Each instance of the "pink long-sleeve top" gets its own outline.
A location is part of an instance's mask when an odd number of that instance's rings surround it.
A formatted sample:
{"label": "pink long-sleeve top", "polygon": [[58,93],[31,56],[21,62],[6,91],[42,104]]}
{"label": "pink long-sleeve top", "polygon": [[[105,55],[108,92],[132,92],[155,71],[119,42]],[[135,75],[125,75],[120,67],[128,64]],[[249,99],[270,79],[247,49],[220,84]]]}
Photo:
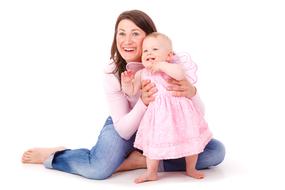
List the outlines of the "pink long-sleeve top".
{"label": "pink long-sleeve top", "polygon": [[[145,111],[147,107],[142,101],[139,94],[133,97],[129,97],[122,92],[120,82],[117,74],[110,73],[114,70],[115,66],[113,63],[105,68],[104,77],[104,87],[108,104],[109,104],[109,108],[113,123],[115,129],[121,137],[127,140],[131,138],[131,137],[137,130],[140,122]],[[197,93],[192,99],[198,107],[196,107],[204,113],[203,105]]]}
{"label": "pink long-sleeve top", "polygon": [[142,101],[139,97],[139,94],[133,97],[129,97],[122,92],[120,83],[118,75],[110,73],[115,69],[114,64],[107,66],[105,70],[104,79],[104,85],[107,101],[109,105],[109,108],[115,129],[121,137],[127,140],[135,133],[138,128],[141,119],[147,107]]}

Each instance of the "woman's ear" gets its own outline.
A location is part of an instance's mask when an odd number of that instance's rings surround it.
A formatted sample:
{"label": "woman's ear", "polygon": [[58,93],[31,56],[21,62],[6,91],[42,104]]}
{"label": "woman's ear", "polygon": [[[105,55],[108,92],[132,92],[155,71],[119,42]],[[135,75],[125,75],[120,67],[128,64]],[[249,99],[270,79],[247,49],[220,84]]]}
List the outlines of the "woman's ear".
{"label": "woman's ear", "polygon": [[172,51],[170,51],[167,56],[166,62],[167,61],[168,62],[172,62],[173,60],[173,56],[176,54]]}

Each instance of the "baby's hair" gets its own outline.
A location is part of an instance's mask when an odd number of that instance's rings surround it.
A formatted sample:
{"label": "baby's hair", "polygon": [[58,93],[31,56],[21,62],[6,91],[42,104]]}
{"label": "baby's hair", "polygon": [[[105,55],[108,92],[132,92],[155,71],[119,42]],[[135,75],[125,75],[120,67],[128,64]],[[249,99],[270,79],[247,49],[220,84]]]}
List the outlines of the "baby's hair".
{"label": "baby's hair", "polygon": [[166,35],[162,33],[158,32],[153,32],[149,34],[145,37],[147,38],[154,37],[155,38],[160,37],[164,39],[168,44],[171,49],[172,49],[172,42],[170,38]]}

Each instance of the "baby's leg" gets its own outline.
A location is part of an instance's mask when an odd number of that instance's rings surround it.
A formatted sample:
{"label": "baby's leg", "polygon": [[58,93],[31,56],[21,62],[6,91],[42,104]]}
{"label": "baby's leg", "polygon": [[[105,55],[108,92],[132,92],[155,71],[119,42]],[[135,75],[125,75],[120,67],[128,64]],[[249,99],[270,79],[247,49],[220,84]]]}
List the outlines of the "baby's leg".
{"label": "baby's leg", "polygon": [[155,160],[147,158],[146,157],[147,169],[146,173],[145,173],[139,177],[135,179],[135,183],[141,183],[149,181],[154,181],[158,179],[157,173],[159,162],[159,160]]}
{"label": "baby's leg", "polygon": [[204,178],[204,173],[195,169],[198,156],[197,154],[195,155],[193,155],[185,157],[186,163],[186,175],[190,176],[197,179],[201,179]]}

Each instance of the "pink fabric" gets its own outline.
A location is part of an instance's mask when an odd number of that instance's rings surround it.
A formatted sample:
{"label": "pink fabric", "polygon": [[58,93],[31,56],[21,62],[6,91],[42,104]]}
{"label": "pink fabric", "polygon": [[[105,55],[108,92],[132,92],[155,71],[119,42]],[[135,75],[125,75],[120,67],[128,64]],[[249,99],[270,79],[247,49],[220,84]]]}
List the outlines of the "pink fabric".
{"label": "pink fabric", "polygon": [[140,121],[147,107],[145,105],[139,97],[139,93],[134,97],[129,97],[124,94],[121,90],[120,82],[117,75],[111,73],[114,68],[114,64],[110,64],[105,68],[104,81],[104,87],[107,100],[109,106],[110,114],[112,118],[114,126],[119,135],[123,138],[127,140],[137,131]]}
{"label": "pink fabric", "polygon": [[197,76],[196,73],[197,69],[197,65],[192,61],[191,56],[187,53],[177,53],[174,57],[172,61],[173,63],[180,64],[183,66],[186,72],[186,78],[193,84],[195,84],[197,80]]}
{"label": "pink fabric", "polygon": [[[152,159],[173,159],[187,156],[199,153],[203,151],[206,145],[211,139],[212,135],[204,118],[204,111],[201,107],[199,98],[190,99],[183,97],[173,97],[170,92],[166,90],[167,84],[165,80],[165,74],[159,73],[152,74],[145,69],[142,69],[142,75],[143,79],[149,79],[156,84],[158,91],[155,95],[155,101],[150,103],[141,121],[135,140],[134,146],[142,150],[144,155]],[[191,82],[195,83],[197,79],[196,74],[197,67],[190,58],[182,63]],[[176,64],[179,60],[175,60]]]}

